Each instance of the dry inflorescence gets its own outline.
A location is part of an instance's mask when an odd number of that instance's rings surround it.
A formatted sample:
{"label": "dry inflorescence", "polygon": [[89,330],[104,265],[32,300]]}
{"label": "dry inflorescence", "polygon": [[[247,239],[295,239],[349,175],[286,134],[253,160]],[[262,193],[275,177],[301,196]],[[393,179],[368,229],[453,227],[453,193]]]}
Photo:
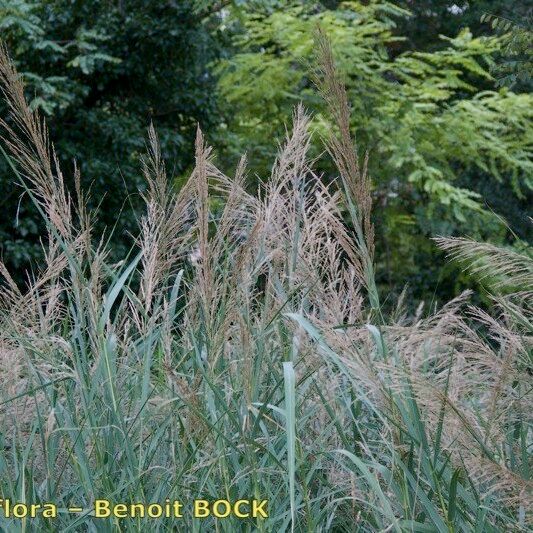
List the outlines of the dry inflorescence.
{"label": "dry inflorescence", "polygon": [[[246,190],[246,161],[243,157],[233,180],[217,169],[200,130],[196,139],[196,167],[186,184],[176,193],[169,184],[154,128],[149,129],[148,155],[141,165],[147,182],[146,213],[140,223],[138,281],[111,314],[108,308],[107,251],[103,245],[93,247],[92,225],[76,175],[76,202],[69,196],[43,121],[25,105],[22,83],[4,49],[0,47],[0,84],[10,110],[10,120],[0,120],[3,136],[28,191],[42,210],[47,224],[46,265],[40,275],[22,292],[1,264],[0,382],[6,383],[0,401],[10,400],[31,387],[35,376],[84,382],[73,362],[77,349],[65,328],[84,327],[88,333],[88,376],[96,372],[100,359],[113,350],[119,363],[138,352],[142,343],[152,342],[161,349],[165,383],[174,396],[169,398],[161,388],[146,402],[156,421],[165,417],[178,399],[191,407],[182,418],[188,432],[204,442],[204,461],[196,469],[209,465],[217,443],[205,419],[198,416],[205,392],[203,375],[182,372],[176,353],[195,353],[215,383],[221,382],[230,398],[236,392],[226,383],[227,375],[244,389],[247,428],[257,401],[256,375],[281,358],[289,336],[291,358],[298,362],[297,377],[313,373],[321,390],[310,390],[302,404],[315,412],[301,443],[312,446],[334,412],[340,426],[349,423],[349,414],[338,401],[353,383],[385,413],[382,427],[372,438],[385,441],[397,438],[396,429],[384,419],[395,414],[392,395],[415,397],[430,436],[441,430],[441,445],[456,466],[464,468],[484,492],[496,491],[512,506],[533,507],[531,482],[510,468],[505,450],[507,429],[519,412],[531,413],[530,375],[522,371],[531,353],[531,335],[516,325],[516,312],[528,320],[524,291],[499,301],[500,316],[491,316],[477,309],[465,310],[468,295],[461,296],[430,317],[387,322],[380,313],[373,271],[374,232],[371,220],[371,183],[350,136],[348,101],[325,39],[320,39],[322,90],[332,109],[340,134],[330,138],[329,149],[338,167],[340,178],[327,184],[314,171],[307,152],[310,144],[309,117],[300,105],[294,113],[293,124],[268,179],[256,196]],[[465,260],[489,255],[491,264],[479,263],[479,272],[496,272],[513,280],[499,286],[532,285],[531,261],[513,254],[495,255],[492,247],[462,240],[440,240],[440,246]],[[45,404],[43,392],[4,403],[0,408],[0,427],[29,427],[37,415],[36,402]],[[358,501],[366,497],[354,483],[354,476],[330,462],[328,475]],[[300,315],[321,334],[311,338],[305,328],[285,316]],[[350,373],[349,378],[332,368],[331,353],[335,354]],[[377,442],[362,442],[359,453],[374,456]],[[327,444],[332,450],[343,445],[339,435],[332,430]],[[72,317],[69,298],[84,315]],[[40,414],[50,418],[50,428],[53,424],[54,410]],[[261,353],[273,354],[257,367]],[[345,204],[351,216],[351,224],[345,223]],[[270,326],[276,320],[284,326],[276,329]]]}

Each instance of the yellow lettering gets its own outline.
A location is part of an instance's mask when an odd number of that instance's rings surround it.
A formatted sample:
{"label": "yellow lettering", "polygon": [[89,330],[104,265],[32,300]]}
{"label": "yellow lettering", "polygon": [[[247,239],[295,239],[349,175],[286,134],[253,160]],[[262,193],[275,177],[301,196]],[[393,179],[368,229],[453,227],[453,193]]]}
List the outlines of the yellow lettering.
{"label": "yellow lettering", "polygon": [[110,516],[111,515],[110,506],[110,502],[107,500],[95,500],[94,505],[94,509],[95,517],[100,518],[105,518]]}
{"label": "yellow lettering", "polygon": [[44,518],[57,518],[57,506],[54,504],[48,503],[44,505],[42,514]]}
{"label": "yellow lettering", "polygon": [[253,500],[252,503],[252,515],[254,518],[259,516],[265,518],[269,517],[267,511],[263,508],[267,505],[268,501],[269,500]]}
{"label": "yellow lettering", "polygon": [[128,509],[127,505],[123,504],[118,504],[114,506],[113,511],[113,515],[118,518],[126,518],[128,515]]}
{"label": "yellow lettering", "polygon": [[174,517],[180,518],[184,516],[181,514],[181,510],[183,506],[183,504],[178,501],[174,501],[173,504]]}
{"label": "yellow lettering", "polygon": [[[218,518],[224,518],[228,516],[231,512],[231,504],[226,500],[216,500],[213,504],[213,514]],[[221,505],[223,508],[222,512],[220,509]]]}
{"label": "yellow lettering", "polygon": [[28,510],[27,506],[24,504],[20,504],[20,503],[14,505],[12,511],[14,517],[17,518],[23,518],[27,516]]}
{"label": "yellow lettering", "polygon": [[0,500],[5,517],[8,518],[10,517],[10,500],[8,499],[4,500]]}
{"label": "yellow lettering", "polygon": [[206,500],[195,500],[194,503],[194,516],[197,517],[202,518],[210,515],[209,507],[209,502]]}
{"label": "yellow lettering", "polygon": [[145,506],[142,504],[136,503],[138,504],[132,504],[130,507],[130,517],[134,518],[137,517],[137,510],[139,513],[138,517],[144,517],[145,515]]}
{"label": "yellow lettering", "polygon": [[41,505],[39,504],[32,504],[30,507],[30,517],[35,518],[37,515],[37,510],[41,508]]}
{"label": "yellow lettering", "polygon": [[163,509],[161,505],[157,504],[150,504],[147,509],[147,513],[149,517],[154,518],[160,517],[163,513]]}
{"label": "yellow lettering", "polygon": [[234,513],[236,517],[241,518],[246,518],[250,516],[249,512],[242,513],[240,510],[241,505],[245,505],[249,506],[249,501],[247,500],[237,500],[234,505]]}

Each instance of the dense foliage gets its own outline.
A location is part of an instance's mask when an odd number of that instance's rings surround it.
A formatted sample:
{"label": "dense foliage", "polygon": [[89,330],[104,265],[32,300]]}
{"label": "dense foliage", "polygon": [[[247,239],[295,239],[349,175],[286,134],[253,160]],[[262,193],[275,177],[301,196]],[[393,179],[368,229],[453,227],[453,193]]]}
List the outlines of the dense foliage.
{"label": "dense foliage", "polygon": [[[120,254],[128,243],[128,233],[134,231],[139,203],[139,188],[144,186],[138,162],[145,145],[146,129],[152,120],[158,130],[165,155],[175,173],[182,173],[192,162],[190,148],[193,142],[197,123],[209,129],[217,123],[215,93],[208,65],[217,55],[219,48],[207,21],[205,12],[194,9],[194,2],[146,2],[142,0],[74,2],[66,0],[45,0],[37,2],[22,0],[0,0],[0,31],[28,85],[27,92],[32,108],[41,110],[47,117],[52,138],[68,177],[73,175],[73,159],[79,164],[84,185],[91,190],[91,209],[101,205],[103,224],[111,229],[117,222],[121,225],[115,235],[115,251]],[[0,244],[4,261],[16,268],[27,267],[29,258],[39,257],[39,235],[42,229],[35,225],[35,213],[27,197],[19,204],[20,188],[14,187],[12,174],[3,160],[0,164],[0,195],[4,207],[0,226]],[[123,209],[126,215],[117,217]]]}
{"label": "dense foliage", "polygon": [[328,10],[297,2],[282,10],[252,10],[241,20],[244,27],[235,40],[239,51],[220,66],[220,88],[231,112],[228,128],[237,154],[246,148],[267,167],[273,157],[271,139],[280,137],[291,106],[300,99],[316,113],[316,127],[320,131],[322,124],[321,105],[309,75],[313,61],[313,29],[319,23],[331,37],[339,65],[345,75],[352,108],[353,126],[361,147],[370,151],[370,171],[375,181],[376,217],[380,219],[382,249],[386,252],[381,257],[389,281],[411,281],[425,294],[433,288],[438,273],[433,264],[443,262],[427,245],[429,235],[458,232],[499,239],[505,235],[505,229],[491,211],[496,207],[490,190],[505,181],[506,202],[514,207],[501,210],[502,215],[512,214],[524,238],[531,237],[525,211],[531,197],[532,100],[530,95],[493,90],[489,69],[501,44],[497,38],[475,37],[466,27],[455,37],[440,37],[440,47],[430,52],[407,50],[398,54],[396,48],[404,45],[402,36],[398,36],[397,23],[408,17],[408,13],[388,2],[372,2],[367,5],[345,1],[338,9]]}
{"label": "dense foliage", "polygon": [[[110,229],[116,224],[113,252],[117,258],[130,246],[139,213],[139,195],[143,190],[139,162],[147,126],[153,121],[161,139],[162,153],[177,183],[181,183],[191,163],[191,148],[197,123],[204,127],[214,143],[222,169],[231,170],[244,150],[251,156],[252,188],[266,178],[276,153],[274,139],[282,139],[293,105],[301,100],[313,115],[313,154],[320,155],[319,138],[327,125],[322,103],[313,85],[313,31],[319,23],[332,39],[335,54],[349,91],[353,126],[361,151],[369,150],[369,167],[374,183],[374,216],[378,221],[380,284],[392,289],[408,283],[413,300],[446,297],[465,288],[465,278],[455,267],[443,267],[444,257],[429,240],[430,236],[464,234],[502,244],[520,246],[516,238],[529,242],[533,237],[527,217],[532,198],[531,129],[531,97],[527,78],[518,74],[511,88],[497,88],[505,68],[523,69],[508,57],[518,47],[527,51],[529,3],[488,0],[463,5],[442,0],[346,2],[313,2],[264,0],[251,2],[70,2],[59,0],[1,0],[0,29],[21,72],[25,75],[32,107],[44,111],[68,182],[72,182],[74,157],[80,165],[83,184],[91,186],[90,208],[101,206],[100,224]],[[16,185],[5,161],[0,161],[0,190],[4,215],[0,224],[0,244],[3,261],[20,271],[41,258],[40,232],[31,204]],[[331,165],[322,157],[317,166],[327,182],[334,175]]]}
{"label": "dense foliage", "polygon": [[[169,183],[155,130],[150,128],[148,152],[142,161],[147,190],[135,248],[120,264],[109,262],[109,246],[101,245],[82,192],[71,199],[38,115],[28,110],[21,81],[0,47],[0,82],[19,130],[0,121],[16,178],[38,208],[48,233],[45,265],[24,293],[0,262],[0,432],[0,531],[52,531],[136,532],[141,531],[299,532],[492,533],[532,530],[533,488],[531,465],[533,326],[531,307],[533,260],[531,251],[519,253],[467,239],[439,238],[437,244],[469,269],[489,290],[492,315],[469,304],[469,292],[428,313],[409,313],[400,297],[390,313],[382,304],[389,295],[377,285],[371,182],[363,161],[354,154],[347,95],[334,64],[328,40],[320,33],[315,43],[320,52],[319,86],[335,128],[325,139],[336,169],[336,180],[328,185],[318,178],[310,153],[310,120],[300,105],[260,196],[246,191],[246,158],[231,177],[218,169],[200,130],[196,138],[194,170],[177,193]],[[264,516],[195,517],[193,500],[252,499],[260,500]],[[168,501],[182,502],[181,516],[143,516],[138,507]],[[54,504],[56,515],[19,518],[22,504]],[[95,515],[95,499],[108,500],[115,512],[109,516]]]}
{"label": "dense foliage", "polygon": [[[6,216],[0,222],[3,251],[0,274],[0,531],[191,531],[467,533],[529,532],[533,524],[533,482],[531,464],[533,392],[533,251],[526,241],[533,225],[525,216],[531,191],[531,101],[526,79],[495,86],[494,75],[522,45],[514,27],[509,35],[499,21],[486,38],[459,26],[468,8],[441,2],[233,2],[84,2],[11,0],[1,2],[1,23],[9,45],[0,45],[0,125],[1,183]],[[268,516],[214,518],[193,516],[193,499],[263,499]],[[164,504],[166,499],[183,501],[182,517],[172,517],[94,516],[95,499],[128,505]],[[425,39],[414,28],[429,15],[420,6],[453,7],[452,35]],[[25,285],[16,271],[32,255],[39,239],[45,252]],[[56,505],[57,516],[20,517],[24,505]],[[196,121],[205,122],[218,149],[217,160]],[[450,297],[464,285],[477,290]],[[454,266],[442,273],[445,253]],[[437,8],[428,17],[439,27]],[[416,11],[409,20],[404,3]],[[402,290],[409,279],[415,290]]]}

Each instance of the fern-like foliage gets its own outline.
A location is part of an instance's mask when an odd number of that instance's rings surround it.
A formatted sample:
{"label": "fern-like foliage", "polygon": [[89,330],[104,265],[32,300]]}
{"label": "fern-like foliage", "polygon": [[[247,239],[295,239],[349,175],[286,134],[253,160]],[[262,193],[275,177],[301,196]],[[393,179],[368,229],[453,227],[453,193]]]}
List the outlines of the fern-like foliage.
{"label": "fern-like foliage", "polygon": [[513,87],[519,81],[531,83],[533,75],[533,62],[531,53],[533,42],[533,9],[526,15],[520,23],[505,17],[498,16],[488,13],[484,14],[481,18],[482,22],[490,23],[491,27],[502,36],[504,60],[493,67],[493,72],[496,78],[496,82],[497,86],[504,86]]}

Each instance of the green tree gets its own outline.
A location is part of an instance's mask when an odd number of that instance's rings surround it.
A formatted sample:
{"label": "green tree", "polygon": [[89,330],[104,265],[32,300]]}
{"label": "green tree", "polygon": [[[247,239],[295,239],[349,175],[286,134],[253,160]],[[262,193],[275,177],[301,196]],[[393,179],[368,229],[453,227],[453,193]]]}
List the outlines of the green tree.
{"label": "green tree", "polygon": [[468,27],[474,34],[478,35],[485,32],[487,24],[481,19],[483,15],[489,13],[501,17],[508,17],[514,15],[517,19],[521,19],[527,15],[533,5],[532,0],[515,0],[511,2],[503,0],[477,0],[473,1],[449,0],[396,0],[396,4],[408,10],[412,14],[398,22],[397,33],[407,38],[403,49],[407,48],[427,51],[443,47],[439,35],[455,35],[462,29]]}
{"label": "green tree", "polygon": [[500,86],[506,85],[512,88],[521,83],[530,87],[533,77],[533,60],[532,56],[533,38],[533,6],[523,18],[521,22],[508,18],[486,13],[481,17],[481,20],[490,23],[491,27],[502,35],[503,47],[503,60],[499,65],[495,66],[493,70],[497,79],[496,83]]}
{"label": "green tree", "polygon": [[[74,2],[63,0],[0,0],[0,27],[1,35],[25,80],[32,107],[44,111],[56,149],[65,169],[73,169],[72,160],[78,160],[84,185],[91,190],[91,208],[101,206],[103,224],[110,226],[120,224],[115,249],[120,255],[129,244],[129,235],[136,222],[134,213],[143,184],[138,159],[145,146],[146,129],[152,120],[158,131],[169,169],[179,175],[192,163],[193,143],[197,122],[209,131],[216,123],[214,81],[208,66],[220,53],[215,28],[217,14],[210,2],[198,10],[194,1],[174,1],[148,2],[141,0]],[[30,202],[25,198],[19,203],[18,198],[22,191],[13,185],[13,176],[3,160],[0,164],[0,195],[3,215],[0,221],[0,247],[2,256],[11,268],[22,269],[40,255],[39,229],[36,225]]]}
{"label": "green tree", "polygon": [[344,2],[336,9],[294,2],[290,7],[245,11],[239,20],[242,30],[234,40],[240,51],[223,63],[220,69],[220,91],[227,108],[227,130],[231,132],[229,152],[250,149],[252,162],[258,162],[257,171],[262,176],[273,156],[271,139],[281,136],[291,107],[301,99],[315,114],[315,126],[319,133],[325,132],[326,120],[309,75],[314,55],[313,31],[318,23],[331,38],[339,67],[344,74],[353,111],[353,126],[361,148],[370,150],[370,167],[375,186],[374,198],[383,253],[379,259],[389,276],[411,281],[425,296],[436,280],[435,255],[427,239],[428,235],[462,233],[499,239],[506,233],[502,223],[485,207],[485,201],[463,176],[483,172],[494,185],[502,183],[515,202],[527,196],[533,188],[531,155],[532,127],[531,96],[504,90],[478,90],[493,80],[488,69],[502,44],[497,37],[474,37],[467,28],[454,37],[441,37],[442,46],[429,52],[407,50],[398,54],[390,53],[403,38],[397,35],[397,22],[410,14],[391,2],[373,1],[368,3]]}

